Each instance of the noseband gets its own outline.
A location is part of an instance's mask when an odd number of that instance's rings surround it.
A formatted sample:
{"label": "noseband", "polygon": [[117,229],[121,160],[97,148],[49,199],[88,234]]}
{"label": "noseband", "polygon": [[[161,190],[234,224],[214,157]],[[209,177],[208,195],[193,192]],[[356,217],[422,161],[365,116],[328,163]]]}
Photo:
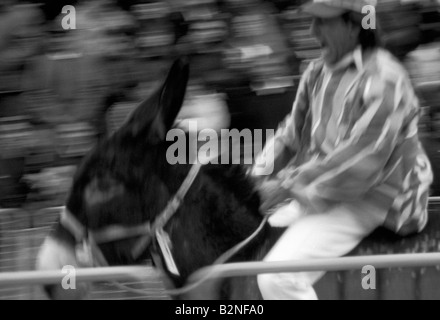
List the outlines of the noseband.
{"label": "noseband", "polygon": [[131,256],[136,261],[150,245],[153,239],[157,240],[160,249],[167,265],[169,271],[179,276],[179,273],[171,254],[168,236],[163,229],[180,207],[185,197],[203,165],[194,163],[178,191],[152,224],[149,222],[136,226],[130,227],[115,225],[106,227],[97,231],[92,231],[88,229],[74,216],[66,208],[62,211],[60,222],[62,226],[72,234],[76,242],[76,256],[79,262],[87,266],[108,266],[108,263],[98,246],[102,244],[140,237],[131,251]]}

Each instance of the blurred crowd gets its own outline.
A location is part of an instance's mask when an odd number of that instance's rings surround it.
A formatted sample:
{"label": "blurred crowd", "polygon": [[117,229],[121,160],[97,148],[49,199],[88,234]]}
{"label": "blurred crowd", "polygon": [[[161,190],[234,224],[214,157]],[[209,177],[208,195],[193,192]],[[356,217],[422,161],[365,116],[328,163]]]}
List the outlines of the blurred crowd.
{"label": "blurred crowd", "polygon": [[[60,185],[70,183],[66,177],[76,163],[97,140],[115,131],[128,113],[154,90],[163,79],[171,63],[177,56],[185,55],[190,57],[192,69],[186,102],[180,117],[203,119],[203,127],[219,129],[229,127],[234,113],[228,92],[236,88],[247,88],[246,94],[252,95],[250,102],[266,94],[276,94],[295,87],[305,65],[320,54],[317,44],[309,35],[310,19],[298,13],[298,8],[306,0],[164,0],[160,1],[136,0],[83,0],[37,1],[1,0],[0,10],[0,207],[22,201],[22,195],[34,191],[40,196],[63,193],[64,188]],[[419,91],[425,112],[422,124],[427,132],[440,133],[440,111],[439,82],[440,66],[440,0],[379,0],[379,20],[385,36],[385,45],[406,64]],[[62,5],[74,5],[76,16],[76,30],[63,30],[62,22],[66,15],[61,12]],[[267,110],[267,115],[276,114],[271,110]]]}

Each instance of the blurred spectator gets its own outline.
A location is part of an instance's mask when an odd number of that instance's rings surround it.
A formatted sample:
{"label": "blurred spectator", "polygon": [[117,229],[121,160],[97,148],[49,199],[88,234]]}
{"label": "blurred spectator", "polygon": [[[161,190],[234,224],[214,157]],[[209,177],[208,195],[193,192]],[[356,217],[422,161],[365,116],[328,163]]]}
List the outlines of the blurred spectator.
{"label": "blurred spectator", "polygon": [[76,5],[80,0],[31,0],[34,2],[43,4],[42,5],[42,9],[44,13],[46,20],[51,21],[55,19],[60,13],[62,9],[65,5]]}
{"label": "blurred spectator", "polygon": [[170,55],[172,47],[176,42],[176,38],[177,36],[174,22],[170,18],[171,10],[166,2],[155,1],[155,2],[146,3],[133,6],[132,11],[138,22],[138,28],[136,34],[136,44],[140,51],[143,58],[150,58],[165,57]]}
{"label": "blurred spectator", "polygon": [[19,4],[15,1],[7,1],[8,7],[4,6],[0,12],[0,92],[6,92],[0,96],[0,116],[6,117],[26,114],[27,110],[26,102],[22,95],[19,93],[26,89],[27,83],[32,80],[31,65],[34,57],[42,52],[43,26],[43,21],[42,13],[37,5],[25,4]]}
{"label": "blurred spectator", "polygon": [[76,6],[77,30],[63,30],[61,23],[64,16],[60,15],[51,23],[46,54],[38,62],[39,81],[35,85],[35,90],[44,90],[46,97],[46,101],[53,107],[56,117],[52,117],[52,121],[70,122],[74,121],[91,120],[99,103],[107,93],[117,90],[133,80],[135,67],[135,51],[134,42],[130,35],[135,27],[135,21],[133,17],[112,4],[111,1],[100,0],[96,1],[81,1]]}
{"label": "blurred spectator", "polygon": [[76,170],[76,166],[67,166],[63,167],[60,167],[44,169],[39,173],[25,175],[23,178],[30,187],[31,193],[28,200],[37,201],[47,201],[51,200],[56,202],[51,204],[52,206],[57,205],[63,205],[65,201],[65,197],[70,190],[74,174]]}
{"label": "blurred spectator", "polygon": [[177,118],[179,123],[178,126],[188,132],[190,131],[190,122],[197,123],[198,132],[204,129],[211,129],[219,132],[223,129],[228,129],[230,124],[230,116],[224,95],[210,90],[201,83],[195,81],[188,86],[185,101]]}
{"label": "blurred spectator", "polygon": [[235,71],[237,77],[246,77],[251,83],[254,82],[264,81],[271,78],[290,75],[290,67],[288,64],[288,49],[287,44],[275,19],[272,14],[276,11],[267,3],[244,0],[226,0],[225,3],[228,9],[233,15],[231,23],[231,35],[228,41],[229,48],[225,53],[225,62],[227,67]]}
{"label": "blurred spectator", "polygon": [[[116,108],[118,104],[123,103],[128,103],[134,108],[144,98],[139,94],[141,93],[138,87],[132,84],[119,90],[115,91],[104,97],[103,101],[96,109],[95,114],[93,118],[94,127],[96,128],[99,140],[103,140],[110,136],[116,128],[116,126],[113,126],[109,117],[109,113],[112,108]],[[128,111],[121,117],[125,118],[132,110],[126,110]],[[124,121],[121,118],[120,122]]]}
{"label": "blurred spectator", "polygon": [[9,7],[4,7],[0,14],[0,91],[8,91],[23,90],[23,85],[22,80],[24,70],[31,59],[42,50],[41,43],[43,32],[43,22],[42,13],[37,5],[25,4],[14,4],[16,1],[8,1]]}
{"label": "blurred spectator", "polygon": [[382,29],[384,46],[388,49],[397,57],[401,60],[403,60],[407,54],[416,48],[420,44],[422,35],[419,27],[422,19],[420,12],[420,5],[418,2],[410,1],[402,2],[404,1],[387,0],[387,1],[378,1],[378,14],[380,21],[380,26]]}
{"label": "blurred spectator", "polygon": [[428,117],[422,118],[426,121],[422,124],[430,133],[433,138],[440,139],[440,133],[440,69],[440,42],[433,42],[435,43],[426,44],[419,47],[408,55],[405,62],[415,87],[422,101],[425,110],[424,114]]}

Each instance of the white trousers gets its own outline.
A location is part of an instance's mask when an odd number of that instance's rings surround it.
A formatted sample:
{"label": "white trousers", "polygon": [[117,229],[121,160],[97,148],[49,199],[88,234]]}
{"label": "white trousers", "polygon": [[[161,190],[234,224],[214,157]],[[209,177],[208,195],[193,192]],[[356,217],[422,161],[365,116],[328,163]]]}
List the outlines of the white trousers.
{"label": "white trousers", "polygon": [[[387,213],[365,202],[354,203],[341,205],[320,213],[308,212],[298,215],[294,221],[269,253],[264,260],[273,262],[278,261],[321,259],[341,257],[352,251],[362,240],[385,222]],[[318,298],[313,286],[326,272],[305,272],[303,273],[264,274],[258,275],[258,285],[265,300],[317,300]],[[278,209],[285,212],[287,210],[294,211],[299,207],[291,204]]]}

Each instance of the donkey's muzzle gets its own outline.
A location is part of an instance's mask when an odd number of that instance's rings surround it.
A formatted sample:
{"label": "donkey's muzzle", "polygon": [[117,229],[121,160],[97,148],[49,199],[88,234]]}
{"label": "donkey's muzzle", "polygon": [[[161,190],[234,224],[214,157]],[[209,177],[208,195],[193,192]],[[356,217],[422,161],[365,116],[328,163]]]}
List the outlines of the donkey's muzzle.
{"label": "donkey's muzzle", "polygon": [[37,259],[36,269],[40,271],[46,271],[61,270],[65,275],[61,280],[59,284],[53,284],[44,286],[44,291],[50,299],[59,300],[77,300],[84,299],[87,295],[89,291],[89,285],[84,283],[77,283],[75,272],[75,268],[78,268],[78,264],[76,258],[74,248],[52,237],[48,237],[44,242],[39,252]]}

